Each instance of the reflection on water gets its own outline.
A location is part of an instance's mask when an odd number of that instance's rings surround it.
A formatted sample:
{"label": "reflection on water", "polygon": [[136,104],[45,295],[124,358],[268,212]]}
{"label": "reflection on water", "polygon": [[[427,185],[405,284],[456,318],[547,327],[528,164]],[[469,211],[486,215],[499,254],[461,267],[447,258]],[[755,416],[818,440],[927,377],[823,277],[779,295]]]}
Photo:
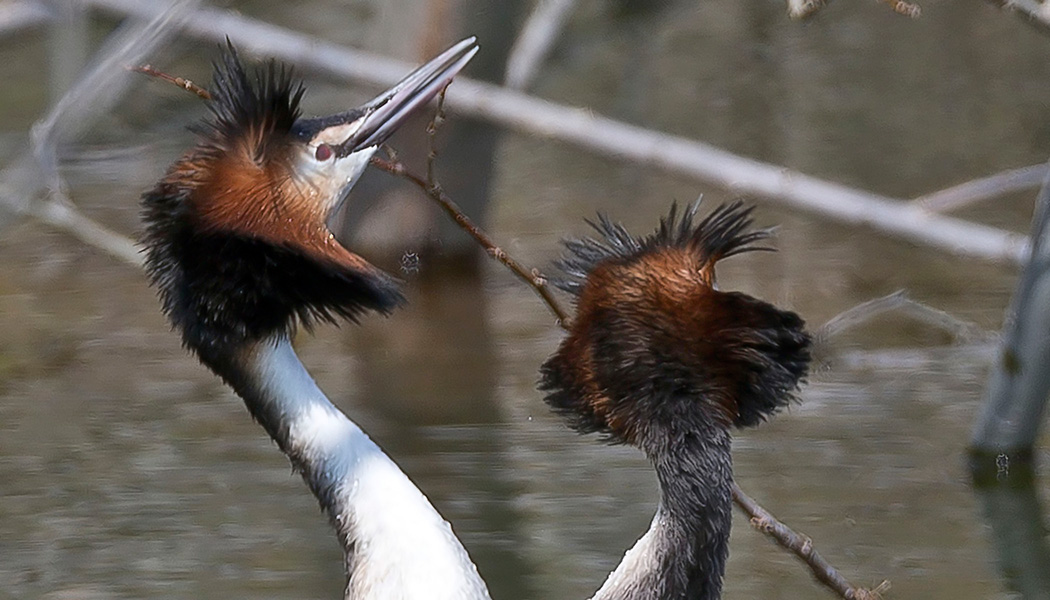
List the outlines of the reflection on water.
{"label": "reflection on water", "polygon": [[[0,234],[0,598],[334,598],[341,594],[340,552],[313,500],[233,395],[183,351],[163,320],[141,274],[40,225],[25,223]],[[538,82],[537,93],[846,183],[906,198],[996,170],[1039,162],[1047,155],[1050,42],[982,3],[925,1],[923,19],[909,22],[874,4],[834,3],[816,21],[788,23],[780,3],[682,2],[637,12],[635,3],[584,2]],[[587,598],[650,521],[655,499],[653,475],[638,453],[573,435],[547,411],[534,388],[536,369],[560,338],[546,310],[504,271],[487,264],[479,278],[436,271],[437,260],[423,256],[418,275],[408,274],[410,306],[392,317],[300,337],[299,349],[323,388],[388,450],[454,524],[498,598]],[[1008,598],[984,511],[971,489],[962,454],[987,370],[989,348],[952,348],[946,334],[888,315],[837,340],[831,367],[814,375],[799,407],[736,440],[735,461],[739,483],[781,518],[814,538],[827,558],[859,585],[891,579],[895,598]],[[1016,273],[1007,268],[973,263],[762,204],[759,222],[781,224],[778,254],[735,258],[721,272],[724,285],[788,305],[816,324],[861,301],[906,287],[913,297],[990,329],[998,329]],[[649,228],[672,200],[689,201],[702,191],[715,203],[725,194],[541,141],[507,135],[496,150],[489,226],[506,249],[532,264],[544,264],[557,254],[556,239],[584,229],[580,218],[604,209],[635,230]],[[73,196],[87,211],[124,232],[136,228],[136,197],[192,139],[181,127],[201,115],[203,107],[174,89],[143,83],[115,117],[94,131],[95,156],[109,156],[106,147],[140,148],[118,159],[69,170]],[[416,59],[415,48],[391,48],[400,10],[411,15],[412,2],[355,1],[302,8],[259,0],[242,10],[344,43],[363,44]],[[737,520],[725,596],[775,598],[825,597],[797,562]],[[2,40],[0,103],[5,156],[47,100],[44,35],[24,34]],[[1022,194],[963,215],[1025,230],[1031,194]],[[204,81],[210,49],[184,43],[171,50],[170,69]],[[319,112],[362,98],[330,82],[314,82],[307,108]]]}

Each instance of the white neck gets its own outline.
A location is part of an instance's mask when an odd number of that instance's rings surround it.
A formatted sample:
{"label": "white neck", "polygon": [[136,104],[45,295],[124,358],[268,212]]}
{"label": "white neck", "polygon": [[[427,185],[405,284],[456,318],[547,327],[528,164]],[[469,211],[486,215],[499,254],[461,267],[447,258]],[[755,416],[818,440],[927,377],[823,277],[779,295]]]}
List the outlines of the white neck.
{"label": "white neck", "polygon": [[658,591],[646,577],[659,571],[661,531],[664,526],[661,511],[658,510],[647,532],[625,554],[619,565],[610,574],[599,590],[592,596],[591,600],[616,600],[624,598],[647,597],[646,592],[654,592]]}
{"label": "white neck", "polygon": [[293,462],[330,516],[346,552],[348,580],[345,598],[357,600],[488,600],[489,594],[473,563],[447,523],[430,504],[426,497],[362,430],[328,400],[299,361],[287,339],[281,338],[256,344],[225,365],[212,365],[239,393],[253,413]]}

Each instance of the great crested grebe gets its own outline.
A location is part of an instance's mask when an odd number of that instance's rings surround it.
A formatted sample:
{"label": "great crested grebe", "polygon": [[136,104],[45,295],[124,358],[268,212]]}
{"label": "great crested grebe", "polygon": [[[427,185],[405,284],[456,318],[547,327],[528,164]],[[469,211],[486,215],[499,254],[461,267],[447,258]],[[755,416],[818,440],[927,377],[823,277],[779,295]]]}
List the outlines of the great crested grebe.
{"label": "great crested grebe", "polygon": [[344,597],[358,599],[487,599],[487,589],[451,528],[416,487],[367,435],[325,397],[294,353],[289,339],[297,325],[356,318],[367,310],[388,313],[404,301],[395,280],[337,242],[325,221],[354,185],[379,145],[412,113],[441,91],[478,50],[472,37],[457,44],[366,105],[340,114],[317,118],[302,118],[298,107],[304,88],[274,64],[249,74],[230,45],[215,66],[210,118],[199,130],[202,140],[171,167],[165,177],[143,198],[147,268],[168,317],[191,350],[242,397],[253,417],[263,426],[300,473],[330,519],[344,548],[348,581]]}
{"label": "great crested grebe", "polygon": [[630,444],[641,449],[655,467],[660,489],[660,504],[651,525],[593,598],[604,600],[681,599],[710,600],[720,598],[731,524],[731,427],[755,426],[791,402],[808,369],[810,340],[800,316],[744,294],[715,288],[715,264],[723,258],[758,249],[768,230],[752,230],[751,211],[739,202],[719,207],[694,225],[698,201],[678,220],[674,206],[653,234],[637,238],[604,217],[594,226],[600,237],[566,242],[568,253],[558,264],[566,277],[554,282],[575,297],[576,313],[569,335],[542,367],[540,385],[547,403],[581,433],[600,432],[608,442]]}

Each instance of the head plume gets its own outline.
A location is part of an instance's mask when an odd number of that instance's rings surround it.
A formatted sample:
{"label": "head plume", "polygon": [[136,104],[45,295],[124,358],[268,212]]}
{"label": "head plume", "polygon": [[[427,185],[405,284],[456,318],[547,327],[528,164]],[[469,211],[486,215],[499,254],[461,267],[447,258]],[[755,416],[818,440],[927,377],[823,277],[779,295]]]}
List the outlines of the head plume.
{"label": "head plume", "polygon": [[159,291],[165,312],[188,345],[200,351],[292,332],[296,326],[356,317],[369,310],[387,313],[403,301],[396,280],[339,244],[326,226],[328,205],[305,193],[291,166],[295,143],[303,85],[293,79],[289,70],[272,62],[252,72],[245,68],[231,43],[216,60],[209,119],[195,130],[202,138],[196,147],[181,157],[142,201],[145,230],[142,237],[149,277]]}
{"label": "head plume", "polygon": [[208,104],[213,117],[199,130],[222,150],[232,150],[238,144],[257,161],[262,161],[268,153],[281,150],[288,137],[292,136],[293,128],[300,115],[300,103],[305,90],[301,82],[294,79],[292,70],[271,60],[263,67],[256,68],[250,74],[243,64],[234,45],[228,40],[219,59],[213,63],[214,74],[210,90],[212,101]]}
{"label": "head plume", "polygon": [[715,265],[719,260],[744,252],[770,249],[760,245],[771,232],[752,228],[751,209],[740,202],[720,206],[697,222],[698,200],[679,217],[675,205],[652,234],[638,238],[602,215],[592,226],[600,237],[566,241],[567,254],[556,264],[566,275],[554,284],[575,296],[577,314],[568,337],[542,367],[540,388],[547,393],[546,401],[582,432],[603,432],[612,440],[640,444],[662,432],[691,430],[696,418],[739,427],[756,424],[790,402],[808,367],[810,338],[800,317],[742,293],[715,290]]}

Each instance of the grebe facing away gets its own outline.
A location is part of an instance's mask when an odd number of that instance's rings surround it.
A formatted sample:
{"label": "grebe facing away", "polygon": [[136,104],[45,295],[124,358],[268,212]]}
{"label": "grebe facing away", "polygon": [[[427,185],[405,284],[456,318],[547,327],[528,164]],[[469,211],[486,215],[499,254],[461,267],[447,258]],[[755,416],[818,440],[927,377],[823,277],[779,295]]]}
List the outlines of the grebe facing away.
{"label": "grebe facing away", "polygon": [[645,453],[655,468],[660,488],[660,502],[651,526],[593,597],[602,600],[711,600],[720,598],[731,523],[731,482],[730,427],[754,426],[791,402],[808,369],[810,340],[800,316],[741,293],[720,291],[715,286],[715,265],[720,259],[757,249],[769,231],[751,229],[751,210],[738,203],[721,206],[695,225],[697,202],[678,220],[674,207],[653,234],[638,239],[603,217],[595,227],[601,237],[567,242],[568,255],[558,263],[566,277],[555,283],[575,297],[576,315],[568,337],[542,367],[540,387],[552,409],[567,416],[572,427],[582,433],[601,432],[609,442],[635,445]]}

